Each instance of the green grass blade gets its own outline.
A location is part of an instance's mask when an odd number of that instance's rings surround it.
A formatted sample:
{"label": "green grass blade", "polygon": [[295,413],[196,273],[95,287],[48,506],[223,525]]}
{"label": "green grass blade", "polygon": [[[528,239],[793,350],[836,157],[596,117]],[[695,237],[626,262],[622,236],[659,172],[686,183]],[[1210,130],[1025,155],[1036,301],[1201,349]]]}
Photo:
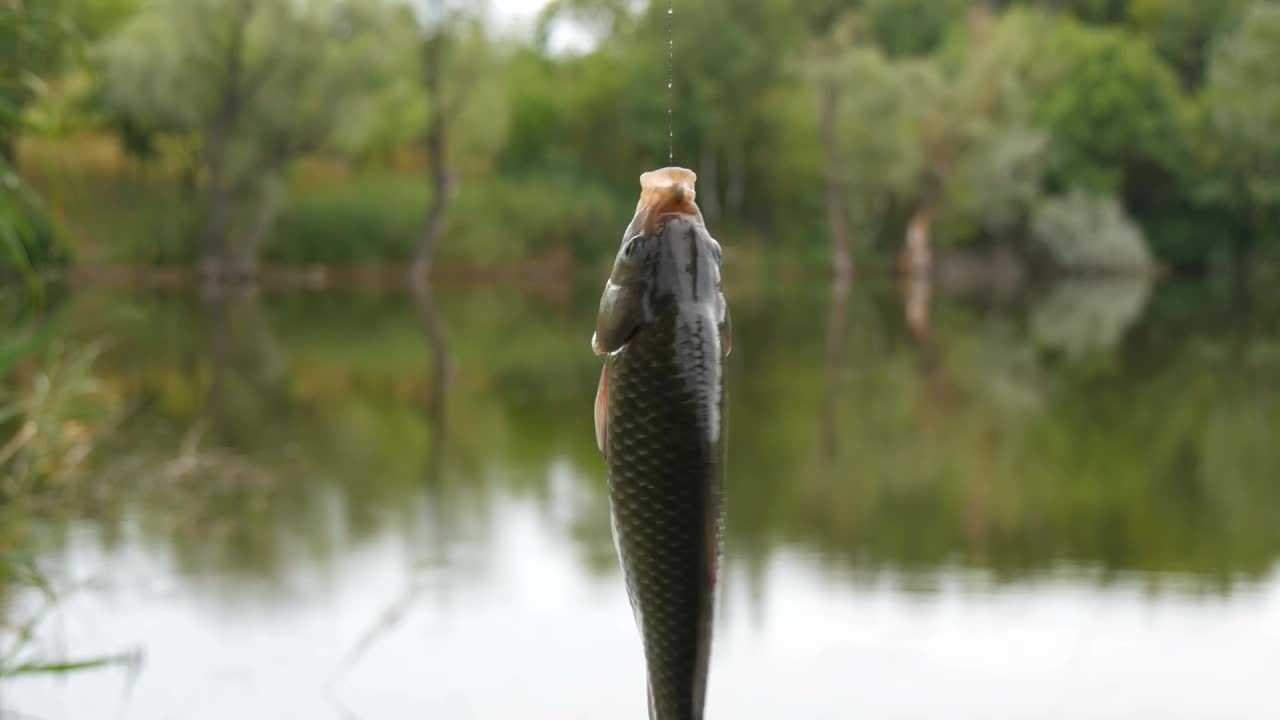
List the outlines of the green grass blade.
{"label": "green grass blade", "polygon": [[0,678],[42,674],[63,674],[112,666],[125,666],[134,664],[137,660],[136,655],[127,654],[103,656],[89,659],[23,663],[12,668],[0,668]]}

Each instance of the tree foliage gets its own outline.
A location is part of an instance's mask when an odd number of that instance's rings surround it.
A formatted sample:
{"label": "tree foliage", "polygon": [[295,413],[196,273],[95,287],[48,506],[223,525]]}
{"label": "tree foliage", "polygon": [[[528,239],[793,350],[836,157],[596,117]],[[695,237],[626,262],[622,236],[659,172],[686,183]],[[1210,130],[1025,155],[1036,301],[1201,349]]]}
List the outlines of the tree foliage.
{"label": "tree foliage", "polygon": [[18,276],[32,280],[37,272],[52,265],[62,264],[70,259],[69,249],[57,234],[47,210],[39,199],[4,162],[0,159],[0,283]]}
{"label": "tree foliage", "polygon": [[1208,197],[1241,212],[1254,233],[1272,232],[1280,205],[1280,85],[1275,78],[1280,62],[1280,4],[1257,2],[1245,16],[1239,28],[1223,38],[1213,53],[1205,93],[1205,104],[1211,138],[1211,168],[1202,187]]}
{"label": "tree foliage", "polygon": [[[1244,259],[1266,244],[1277,204],[1274,0],[856,0],[777,0],[680,3],[669,16],[666,4],[603,0],[559,0],[548,5],[527,41],[495,33],[483,3],[441,0],[156,0],[141,5],[121,29],[98,17],[118,17],[137,0],[50,0],[19,5],[30,17],[71,18],[78,37],[108,36],[87,59],[98,82],[90,106],[131,149],[186,167],[182,185],[199,191],[206,254],[229,242],[231,254],[253,255],[299,158],[322,157],[373,177],[399,172],[430,180],[430,128],[448,118],[441,146],[449,178],[522,195],[493,199],[495,207],[527,207],[553,200],[547,215],[574,213],[574,194],[550,189],[591,187],[594,208],[615,205],[625,215],[640,171],[673,162],[698,170],[700,203],[709,219],[768,248],[819,257],[831,222],[828,190],[836,183],[860,253],[896,252],[913,227],[917,239],[957,248],[1002,244],[1034,253],[1033,219],[1045,198],[1110,197],[1141,227],[1161,261],[1201,265],[1226,252]],[[6,78],[66,78],[68,58],[87,58],[67,33],[33,31],[51,24],[14,23],[0,26]],[[566,246],[585,258],[608,253],[607,245],[573,232],[536,246]],[[558,50],[549,40],[569,27],[595,41],[584,48]],[[2,137],[14,137],[15,109],[40,99],[34,94],[15,104],[10,81]],[[492,227],[487,218],[456,218],[442,228]],[[483,213],[483,203],[466,200],[457,211]]]}
{"label": "tree foliage", "polygon": [[51,0],[40,3],[6,3],[0,10],[0,155],[11,164],[15,159],[15,146],[20,130],[23,113],[29,103],[45,87],[50,75],[60,70],[75,48],[77,36],[73,0]]}
{"label": "tree foliage", "polygon": [[1150,42],[1163,59],[1178,73],[1185,87],[1191,89],[1199,87],[1205,79],[1210,53],[1214,40],[1232,27],[1252,0],[1218,0],[1212,3],[1199,0],[1133,0],[1128,10],[1129,25]]}
{"label": "tree foliage", "polygon": [[0,159],[16,165],[16,143],[24,128],[25,114],[31,104],[47,94],[60,75],[80,60],[86,47],[107,32],[133,8],[134,0],[39,0],[35,2],[13,0],[0,5]]}
{"label": "tree foliage", "polygon": [[[1046,137],[1032,126],[1027,97],[1026,67],[1033,49],[1033,17],[1014,13],[995,23],[978,21],[957,36],[942,63],[912,58],[891,61],[874,45],[850,44],[837,34],[820,45],[813,62],[813,78],[820,97],[830,97],[838,129],[828,153],[859,216],[874,218],[887,206],[912,215],[917,229],[928,233],[936,213],[940,218],[941,238],[954,241],[982,232],[1010,232],[1020,225],[1039,194],[1046,147]],[[861,27],[861,18],[849,18],[850,27]]]}
{"label": "tree foliage", "polygon": [[864,0],[864,11],[868,30],[875,43],[891,56],[915,56],[926,55],[934,51],[942,44],[948,33],[954,32],[961,25],[971,0]]}
{"label": "tree foliage", "polygon": [[1116,29],[1098,29],[1071,22],[1060,22],[1044,38],[1035,70],[1040,88],[1035,100],[1037,121],[1045,126],[1056,142],[1051,177],[1059,186],[1076,185],[1098,192],[1119,194],[1131,202],[1142,203],[1144,194],[1169,190],[1158,186],[1176,173],[1178,161],[1186,157],[1189,139],[1184,106],[1174,74],[1143,42],[1134,40]]}
{"label": "tree foliage", "polygon": [[234,235],[249,246],[237,248],[238,255],[252,254],[270,219],[281,176],[291,161],[305,154],[328,150],[357,151],[376,141],[408,133],[424,102],[412,79],[416,25],[406,9],[373,0],[313,0],[304,4],[285,0],[164,0],[147,6],[105,45],[103,53],[107,102],[139,127],[192,139],[198,150],[207,185],[206,211],[209,215],[206,254],[218,255],[218,247]]}

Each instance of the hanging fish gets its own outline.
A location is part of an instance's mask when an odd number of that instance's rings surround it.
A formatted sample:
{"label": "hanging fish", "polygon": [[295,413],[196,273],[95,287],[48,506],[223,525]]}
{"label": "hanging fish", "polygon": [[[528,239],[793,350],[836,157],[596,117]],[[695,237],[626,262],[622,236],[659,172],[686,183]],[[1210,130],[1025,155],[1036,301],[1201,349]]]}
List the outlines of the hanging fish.
{"label": "hanging fish", "polygon": [[730,351],[730,316],[720,285],[721,247],[708,232],[695,201],[696,174],[684,168],[668,167],[641,175],[641,195],[634,218],[627,229],[601,299],[592,348],[605,359],[595,402],[595,430],[598,444],[607,461],[614,537],[636,621],[642,636],[647,670],[650,720],[702,720],[706,692],[714,602],[721,551],[722,509],[721,490],[725,442],[725,394],[723,361]]}

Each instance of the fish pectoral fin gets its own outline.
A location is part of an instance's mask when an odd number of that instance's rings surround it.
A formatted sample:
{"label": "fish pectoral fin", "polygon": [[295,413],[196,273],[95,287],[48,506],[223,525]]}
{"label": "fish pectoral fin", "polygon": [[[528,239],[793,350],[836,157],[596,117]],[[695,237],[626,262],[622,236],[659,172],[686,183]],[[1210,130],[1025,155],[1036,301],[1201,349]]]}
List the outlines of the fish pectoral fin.
{"label": "fish pectoral fin", "polygon": [[608,366],[607,362],[603,365],[594,405],[594,424],[597,443],[600,452],[607,455],[606,446],[608,423],[609,382],[608,377]]}
{"label": "fish pectoral fin", "polygon": [[646,321],[646,304],[643,286],[615,284],[611,278],[602,294],[592,342],[593,351],[599,356],[615,352],[623,347],[635,334]]}
{"label": "fish pectoral fin", "polygon": [[721,302],[723,303],[722,316],[718,325],[720,340],[722,357],[728,357],[732,349],[732,333],[730,312],[727,304],[722,297]]}

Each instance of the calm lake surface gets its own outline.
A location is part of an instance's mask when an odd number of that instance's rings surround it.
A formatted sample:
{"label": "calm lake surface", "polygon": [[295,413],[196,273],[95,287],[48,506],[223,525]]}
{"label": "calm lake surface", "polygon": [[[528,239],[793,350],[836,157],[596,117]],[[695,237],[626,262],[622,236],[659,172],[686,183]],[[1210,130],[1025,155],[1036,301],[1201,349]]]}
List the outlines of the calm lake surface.
{"label": "calm lake surface", "polygon": [[[892,288],[857,287],[835,303],[821,284],[735,288],[730,390],[727,551],[707,715],[714,719],[1008,718],[1251,719],[1274,716],[1280,658],[1280,292],[1260,298],[1198,284],[1068,283],[1005,297],[934,292],[927,305]],[[105,341],[96,373],[126,418],[97,457],[76,519],[40,533],[39,558],[63,598],[34,638],[33,651],[47,659],[136,652],[136,665],[0,681],[0,718],[65,719],[483,718],[641,720],[647,716],[640,648],[610,538],[604,462],[596,450],[590,412],[600,365],[588,349],[599,285],[570,289],[440,288],[428,305],[400,292],[278,292],[210,297],[188,292],[75,291],[57,305],[50,322],[69,346]],[[11,617],[33,610],[38,598],[21,594],[8,600]]]}

